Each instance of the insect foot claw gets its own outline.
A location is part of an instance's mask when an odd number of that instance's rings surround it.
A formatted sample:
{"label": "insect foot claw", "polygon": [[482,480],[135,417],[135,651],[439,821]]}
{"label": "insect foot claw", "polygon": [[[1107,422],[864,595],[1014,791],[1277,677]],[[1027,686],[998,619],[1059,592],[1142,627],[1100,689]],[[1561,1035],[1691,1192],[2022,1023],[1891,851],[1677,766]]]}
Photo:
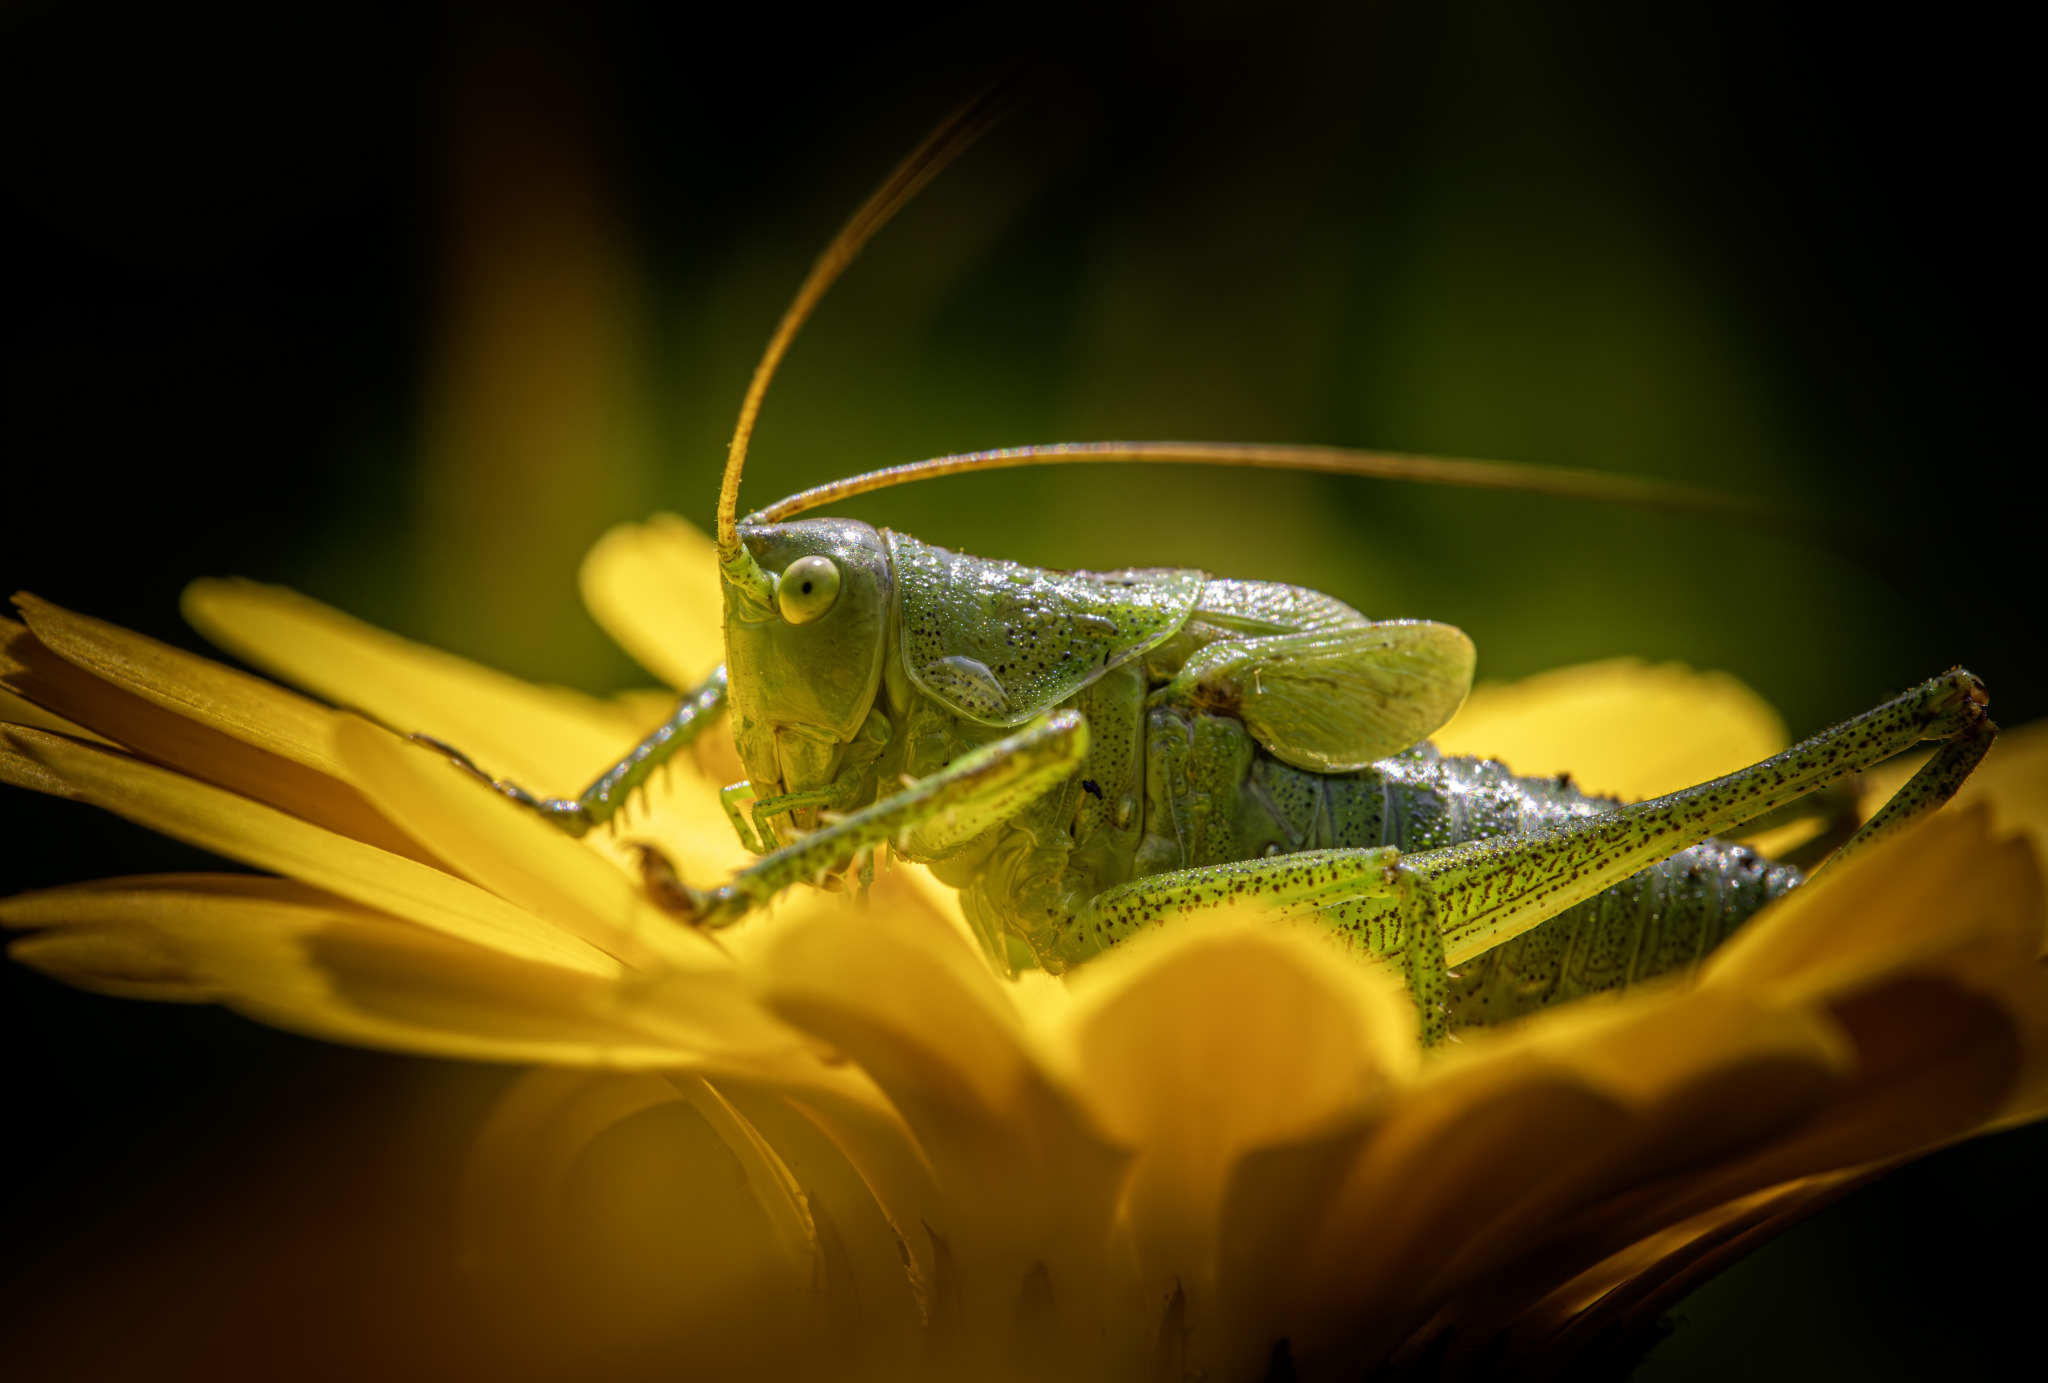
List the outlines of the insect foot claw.
{"label": "insect foot claw", "polygon": [[423,745],[444,755],[457,766],[464,769],[485,783],[496,786],[493,780],[464,752],[441,740],[423,733],[415,732],[406,736],[409,741]]}
{"label": "insect foot claw", "polygon": [[494,780],[462,751],[432,736],[416,732],[407,736],[408,740],[421,744],[446,756],[451,762],[500,794],[542,815],[578,839],[586,834],[593,824],[589,811],[581,801],[558,798],[541,799],[516,784],[506,780]]}
{"label": "insect foot claw", "polygon": [[718,892],[698,890],[683,882],[669,858],[657,847],[638,841],[628,843],[638,853],[643,886],[650,900],[666,912],[691,926],[701,925],[710,919],[718,899]]}
{"label": "insect foot claw", "polygon": [[569,799],[553,798],[538,800],[515,785],[502,781],[492,784],[498,791],[518,802],[537,811],[575,838],[582,838],[591,828],[593,823],[587,810],[581,802]]}

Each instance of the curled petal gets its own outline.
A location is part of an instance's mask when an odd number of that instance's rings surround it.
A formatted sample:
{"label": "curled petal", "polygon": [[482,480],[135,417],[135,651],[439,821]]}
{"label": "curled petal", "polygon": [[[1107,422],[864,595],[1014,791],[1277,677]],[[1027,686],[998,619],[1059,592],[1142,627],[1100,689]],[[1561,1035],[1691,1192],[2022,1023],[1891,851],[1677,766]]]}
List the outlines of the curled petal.
{"label": "curled petal", "polygon": [[332,777],[344,776],[334,759],[331,745],[332,715],[324,706],[276,685],[111,624],[66,610],[25,592],[14,599],[36,641],[68,663],[177,716]]}
{"label": "curled petal", "polygon": [[928,916],[877,912],[852,925],[827,917],[786,926],[754,958],[763,999],[782,1017],[829,1043],[863,1068],[894,1105],[926,1157],[941,1204],[923,1228],[930,1239],[928,1310],[941,1339],[969,1351],[1011,1341],[1021,1302],[1042,1282],[1049,1340],[1099,1341],[1105,1328],[1104,1269],[1112,1211],[1126,1164],[1125,1154],[1103,1138],[1046,1069],[1003,988],[970,944]]}
{"label": "curled petal", "polygon": [[431,865],[438,862],[366,802],[333,756],[334,712],[294,693],[113,626],[86,619],[25,595],[16,598],[48,644],[28,627],[0,621],[0,680],[49,716],[17,721],[130,751],[143,758],[273,806],[327,829]]}
{"label": "curled petal", "polygon": [[365,906],[504,954],[606,976],[618,973],[618,963],[591,946],[473,884],[412,860],[323,829],[272,808],[161,768],[33,729],[0,728],[0,779],[94,804],[162,833],[248,865],[286,875]]}
{"label": "curled petal", "polygon": [[723,659],[722,598],[713,544],[702,532],[673,514],[657,514],[643,522],[621,524],[608,531],[589,551],[579,573],[584,604],[604,630],[643,667],[676,689],[694,686]]}
{"label": "curled petal", "polygon": [[1589,1251],[1548,1241],[1557,1222],[1635,1186],[1760,1144],[1808,1116],[1843,1083],[1847,1049],[1841,1034],[1823,1019],[1706,993],[1679,1000],[1653,994],[1554,1015],[1497,1038],[1480,1037],[1434,1066],[1388,1111],[1351,1166],[1298,1269],[1300,1357],[1382,1359],[1427,1320],[1440,1302],[1501,1272],[1517,1283],[1557,1280],[1551,1269],[1527,1272],[1530,1256]]}
{"label": "curled petal", "polygon": [[[2048,722],[2037,722],[2003,730],[1988,754],[1944,811],[1951,815],[1981,804],[1990,806],[1996,830],[2023,834],[2032,842],[2038,858],[2048,859]],[[1920,753],[1900,757],[1865,774],[1866,801],[1881,802],[1906,783],[1931,755]]]}
{"label": "curled petal", "polygon": [[21,725],[113,747],[113,742],[80,725],[52,712],[10,689],[8,684],[23,669],[8,656],[4,648],[0,646],[0,723]]}
{"label": "curled petal", "polygon": [[[1147,1291],[1165,1301],[1179,1284],[1191,1320],[1216,1321],[1220,1273],[1237,1284],[1273,1280],[1298,1252],[1245,1223],[1253,1204],[1278,1214],[1289,1191],[1327,1187],[1340,1168],[1324,1150],[1357,1136],[1384,1094],[1416,1065],[1413,1010],[1399,989],[1306,930],[1244,916],[1215,920],[1183,916],[1172,927],[1128,946],[1076,981],[1083,994],[1071,1025],[1071,1077],[1100,1125],[1118,1142],[1139,1149],[1123,1204]],[[1271,1338],[1206,1330],[1188,1341],[1190,1365],[1237,1377],[1266,1357]],[[1220,1263],[1219,1227],[1228,1187],[1239,1226],[1227,1264]],[[1305,1144],[1311,1151],[1289,1158],[1276,1150]],[[1250,1167],[1245,1159],[1258,1149],[1274,1150]]]}
{"label": "curled petal", "polygon": [[699,1052],[652,1038],[609,1016],[608,985],[591,974],[518,960],[455,940],[290,880],[241,875],[182,875],[110,880],[0,899],[0,925],[44,929],[11,947],[17,957],[80,987],[120,993],[140,985],[188,1000],[219,1001],[271,1025],[356,1045],[466,1059],[567,1062],[600,1065],[675,1066],[700,1058]]}
{"label": "curled petal", "polygon": [[682,926],[648,902],[644,892],[620,870],[533,813],[487,787],[431,749],[406,742],[356,717],[346,717],[337,734],[341,753],[378,808],[466,876],[503,898],[631,966],[647,970],[662,964],[730,969],[725,955],[702,934]]}
{"label": "curled petal", "polygon": [[462,749],[494,777],[510,777],[545,795],[573,795],[655,725],[642,714],[562,688],[536,686],[380,630],[294,592],[243,580],[205,580],[188,587],[182,604],[187,618],[206,637],[237,656],[336,704],[359,711],[400,734],[424,733]]}
{"label": "curled petal", "polygon": [[707,1377],[800,1377],[818,1340],[809,1305],[822,1280],[807,1215],[778,1159],[746,1121],[699,1079],[580,1071],[537,1071],[526,1076],[502,1098],[478,1140],[462,1183],[461,1221],[466,1258],[506,1356],[519,1359],[522,1376],[640,1377],[659,1367]]}
{"label": "curled petal", "polygon": [[1481,1327],[1452,1308],[1440,1313],[1432,1328],[1419,1332],[1396,1356],[1397,1367],[1426,1350],[1446,1361],[1447,1371],[1465,1360],[1506,1353],[1522,1364],[1530,1377],[1546,1377],[1593,1370],[1629,1359],[1659,1318],[1720,1269],[1879,1174],[1862,1168],[1806,1178],[1727,1203],[1629,1245],[1523,1307],[1509,1325]]}
{"label": "curled petal", "polygon": [[2009,962],[2037,954],[2041,943],[2043,903],[2038,864],[2025,840],[1993,838],[1988,809],[1981,807],[1943,812],[1897,843],[1851,859],[1785,898],[1721,949],[1701,972],[1705,984],[1805,1000],[1846,993],[1925,957],[1928,968],[1948,968],[1935,956],[1972,947],[1984,947],[2005,962],[1994,969],[2026,975],[2033,967]]}
{"label": "curled petal", "polygon": [[[2026,849],[1990,838],[1981,812],[1942,818],[1879,849],[1758,918],[1696,986],[1666,1001],[1669,1014],[1732,1000],[1793,1019],[1803,1014],[1837,1033],[1839,1077],[1807,1095],[1807,1109],[1754,1137],[1730,1139],[1728,1129],[1754,1123],[1757,1098],[1770,1084],[1750,1077],[1731,1084],[1697,1110],[1705,1119],[1685,1161],[1653,1164],[1601,1187],[1603,1198],[1552,1205],[1545,1230],[1516,1258],[1457,1292],[1439,1314],[1470,1342],[1490,1340],[1530,1313],[1542,1330],[1557,1329],[1567,1297],[1543,1296],[1544,1282],[1636,1282],[1641,1293],[1663,1292],[1656,1254],[1730,1253],[1706,1241],[1760,1204],[1779,1207],[1741,1230],[1749,1244],[1791,1222],[1804,1198],[1870,1175],[1983,1128],[2018,1119],[2038,1093],[2040,1053],[2048,1046],[2048,984],[2030,958],[2040,910],[2038,879]],[[1739,1031],[1710,1045],[1727,1052]],[[1914,886],[1923,874],[1934,882],[1926,892]]]}

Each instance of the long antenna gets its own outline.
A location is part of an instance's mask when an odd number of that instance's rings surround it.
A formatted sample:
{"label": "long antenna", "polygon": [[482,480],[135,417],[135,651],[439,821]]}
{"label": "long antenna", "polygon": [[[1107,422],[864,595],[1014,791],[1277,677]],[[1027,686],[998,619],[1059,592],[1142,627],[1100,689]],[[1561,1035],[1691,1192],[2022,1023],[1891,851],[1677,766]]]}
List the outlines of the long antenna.
{"label": "long antenna", "polygon": [[869,240],[940,171],[1002,116],[1015,83],[1007,78],[991,85],[952,113],[906,157],[850,219],[816,260],[767,344],[742,402],[723,475],[717,514],[716,539],[720,559],[730,564],[742,551],[736,523],[738,489],[751,434],[771,380],[794,339],[823,296]]}
{"label": "long antenna", "polygon": [[757,514],[762,522],[775,522],[850,497],[921,480],[962,473],[1041,465],[1113,462],[1206,464],[1304,470],[1601,501],[1654,509],[1753,518],[1762,510],[1748,501],[1702,487],[1611,472],[1313,446],[1155,441],[1125,442],[1113,441],[1032,445],[950,455],[886,468],[815,487],[782,500]]}

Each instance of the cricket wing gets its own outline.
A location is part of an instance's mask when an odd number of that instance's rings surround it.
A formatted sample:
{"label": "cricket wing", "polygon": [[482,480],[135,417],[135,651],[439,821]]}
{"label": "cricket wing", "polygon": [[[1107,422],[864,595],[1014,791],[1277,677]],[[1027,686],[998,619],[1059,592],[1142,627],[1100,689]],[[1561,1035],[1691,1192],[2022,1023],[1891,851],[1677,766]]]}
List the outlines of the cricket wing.
{"label": "cricket wing", "polygon": [[990,726],[1014,727],[1068,699],[1110,670],[1144,654],[1176,632],[1187,621],[1203,591],[1206,575],[1192,570],[1155,569],[1099,573],[1055,571],[957,553],[887,530],[906,674],[921,690],[961,716]]}
{"label": "cricket wing", "polygon": [[1214,644],[1198,653],[1176,678],[1174,688],[1197,706],[1239,716],[1256,739],[1284,762],[1314,772],[1352,772],[1419,742],[1450,719],[1469,693],[1476,654],[1470,638],[1454,626],[1426,621],[1392,621],[1363,626]]}

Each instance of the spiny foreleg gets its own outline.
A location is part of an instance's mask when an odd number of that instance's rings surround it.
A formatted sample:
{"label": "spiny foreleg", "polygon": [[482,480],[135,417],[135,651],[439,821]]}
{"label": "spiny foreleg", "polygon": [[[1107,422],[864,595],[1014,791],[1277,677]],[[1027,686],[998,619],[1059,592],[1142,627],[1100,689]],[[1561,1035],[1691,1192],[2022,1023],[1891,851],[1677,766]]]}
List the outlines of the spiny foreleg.
{"label": "spiny foreleg", "polygon": [[727,697],[726,670],[721,664],[699,686],[686,693],[672,715],[574,799],[541,798],[509,780],[493,780],[459,749],[418,733],[410,737],[441,752],[504,795],[544,816],[578,838],[611,820],[631,797],[662,765],[691,744],[724,708]]}
{"label": "spiny foreleg", "polygon": [[655,889],[655,896],[695,925],[715,928],[732,924],[789,887],[839,874],[857,860],[870,859],[874,850],[916,838],[924,849],[936,852],[979,836],[1076,771],[1087,755],[1087,730],[1081,715],[1064,710],[960,758],[944,769],[769,853],[716,890],[699,891],[676,884]]}

